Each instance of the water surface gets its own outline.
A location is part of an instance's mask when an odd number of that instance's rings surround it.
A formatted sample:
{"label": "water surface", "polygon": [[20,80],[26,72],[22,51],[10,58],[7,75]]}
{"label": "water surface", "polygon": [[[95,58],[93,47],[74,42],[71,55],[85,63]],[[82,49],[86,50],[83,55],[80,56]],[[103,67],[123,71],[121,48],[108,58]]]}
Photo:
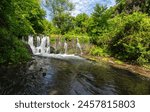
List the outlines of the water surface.
{"label": "water surface", "polygon": [[14,67],[1,67],[0,70],[0,94],[23,95],[51,95],[55,94],[62,95],[97,95],[115,95],[119,94],[120,95],[125,94],[123,95],[134,94],[132,95],[139,94],[150,94],[150,79],[142,76],[137,75],[125,70],[115,68],[105,63],[98,63],[81,58],[74,57],[58,59],[54,58],[47,58],[35,56],[33,61],[25,65]]}

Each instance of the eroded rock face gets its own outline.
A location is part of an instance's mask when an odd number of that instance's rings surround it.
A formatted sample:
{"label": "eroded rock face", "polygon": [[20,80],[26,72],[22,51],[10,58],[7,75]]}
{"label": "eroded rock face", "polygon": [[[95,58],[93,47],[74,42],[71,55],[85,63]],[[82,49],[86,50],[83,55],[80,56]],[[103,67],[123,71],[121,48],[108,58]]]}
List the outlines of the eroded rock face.
{"label": "eroded rock face", "polygon": [[25,46],[29,53],[33,55],[33,54],[32,50],[28,44],[25,44]]}

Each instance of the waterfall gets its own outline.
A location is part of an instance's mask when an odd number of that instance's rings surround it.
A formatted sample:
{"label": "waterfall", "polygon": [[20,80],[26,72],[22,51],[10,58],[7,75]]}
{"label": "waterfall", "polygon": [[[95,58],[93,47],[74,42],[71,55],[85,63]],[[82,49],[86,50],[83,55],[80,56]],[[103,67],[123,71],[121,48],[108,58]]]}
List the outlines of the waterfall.
{"label": "waterfall", "polygon": [[46,40],[47,46],[46,53],[50,54],[50,39],[47,35]]}
{"label": "waterfall", "polygon": [[78,48],[80,51],[81,56],[83,54],[80,43],[79,44],[79,39],[77,38],[76,51],[76,53]]}
{"label": "waterfall", "polygon": [[47,43],[46,41],[47,45],[48,48],[50,45],[50,40],[48,36],[46,38]]}
{"label": "waterfall", "polygon": [[[64,42],[64,46],[62,46],[62,43],[59,38],[57,40],[56,38],[55,46],[55,50],[52,50],[53,52],[57,53],[56,49],[57,50],[61,53],[58,54],[51,53],[51,51],[50,47],[51,49],[50,38],[48,36],[44,36],[40,37],[38,36],[35,38],[36,42],[36,46],[33,44],[35,43],[33,38],[34,37],[30,35],[29,37],[28,35],[28,43],[30,47],[31,48],[34,55],[44,56],[49,57],[54,57],[52,56],[57,57],[63,57],[74,56],[74,54],[69,54],[71,55],[66,54],[68,53],[68,44],[66,40]],[[76,52],[79,48],[81,55],[82,53],[82,51],[81,46],[77,37],[76,45],[74,42],[74,46],[76,46]],[[64,54],[62,54],[61,52],[64,48]]]}
{"label": "waterfall", "polygon": [[37,47],[41,46],[40,45],[41,40],[39,36],[37,36]]}
{"label": "waterfall", "polygon": [[45,53],[49,54],[50,52],[50,46],[49,37],[42,37],[41,40],[39,36],[37,36],[37,47],[34,46],[33,40],[33,36],[29,36],[28,39],[28,43],[30,46],[32,50],[33,54],[45,54]]}
{"label": "waterfall", "polygon": [[66,41],[65,39],[64,46],[65,54],[67,54],[67,50],[68,46],[66,42]]}
{"label": "waterfall", "polygon": [[33,53],[34,55],[35,53],[35,47],[33,43],[33,36],[30,35],[28,38],[28,43]]}

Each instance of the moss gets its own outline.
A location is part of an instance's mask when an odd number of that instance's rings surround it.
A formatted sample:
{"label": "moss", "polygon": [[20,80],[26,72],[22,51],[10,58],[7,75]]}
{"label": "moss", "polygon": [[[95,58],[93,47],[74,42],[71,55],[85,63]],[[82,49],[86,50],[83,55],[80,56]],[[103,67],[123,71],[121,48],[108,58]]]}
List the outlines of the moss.
{"label": "moss", "polygon": [[124,64],[124,62],[119,60],[118,60],[113,61],[117,64]]}

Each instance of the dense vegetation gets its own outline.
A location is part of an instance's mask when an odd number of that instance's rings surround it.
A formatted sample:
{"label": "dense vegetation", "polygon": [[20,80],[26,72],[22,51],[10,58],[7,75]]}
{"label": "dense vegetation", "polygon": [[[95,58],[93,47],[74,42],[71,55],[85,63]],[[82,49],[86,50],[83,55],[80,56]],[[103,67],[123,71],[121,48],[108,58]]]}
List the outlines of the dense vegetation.
{"label": "dense vegetation", "polygon": [[[100,21],[102,22],[101,27],[96,28],[96,26],[100,26],[100,25],[95,25],[93,29],[91,30],[92,32],[90,35],[92,36],[91,41],[93,43],[100,47],[114,57],[118,58],[122,60],[134,63],[140,64],[149,63],[150,61],[150,32],[149,34],[150,28],[150,23],[149,10],[150,2],[149,0],[145,1],[141,0],[138,1],[134,0],[118,0],[119,3],[115,6],[111,8],[104,11],[101,9],[97,6],[96,8],[95,6],[95,11],[93,13],[93,17],[94,21]],[[101,17],[97,14],[98,12]],[[94,19],[95,18],[99,19],[98,20]],[[99,8],[99,12],[98,9]]]}
{"label": "dense vegetation", "polygon": [[[91,15],[88,15],[84,13],[79,14],[75,17],[71,15],[71,12],[74,8],[75,4],[71,3],[70,0],[42,0],[42,2],[39,0],[1,0],[0,7],[0,59],[0,63],[14,63],[29,60],[30,56],[26,48],[24,43],[19,40],[22,36],[27,36],[30,34],[34,34],[57,35],[61,35],[69,40],[69,39],[78,37],[82,41],[91,43],[96,46],[89,50],[89,53],[92,55],[102,56],[107,55],[115,57],[121,60],[133,63],[141,64],[150,63],[150,4],[150,0],[116,0],[116,5],[112,7],[108,8],[105,6],[96,5]],[[41,5],[46,8],[50,11],[51,21],[47,21],[45,18],[45,12],[41,9]]]}
{"label": "dense vegetation", "polygon": [[0,3],[0,63],[16,63],[25,61],[29,59],[30,58],[30,54],[29,54],[25,44],[20,41],[20,38],[22,38],[22,36],[27,36],[30,34],[42,33],[47,30],[45,26],[47,26],[47,22],[44,18],[45,16],[45,12],[41,9],[40,4],[40,2],[36,0],[1,0]]}
{"label": "dense vegetation", "polygon": [[[92,14],[90,15],[84,14],[86,13],[79,14],[75,17],[71,16],[72,15],[68,12],[70,11],[64,10],[69,8],[65,8],[60,11],[58,7],[58,10],[62,13],[51,13],[53,14],[52,19],[53,26],[57,26],[55,28],[55,32],[50,32],[52,33],[64,35],[67,38],[79,37],[81,41],[82,37],[87,37],[83,39],[89,39],[90,37],[90,42],[94,44],[95,46],[89,52],[90,54],[100,56],[110,55],[119,59],[125,61],[132,63],[141,64],[149,63],[150,61],[150,16],[149,18],[150,12],[150,0],[116,0],[116,4],[117,3],[114,7],[108,8],[105,6],[101,6],[98,4],[96,5]],[[65,4],[71,3],[67,0],[56,0],[60,7],[64,6],[69,7],[69,6],[63,4],[67,3]],[[53,0],[48,0],[51,5]],[[49,8],[54,8],[55,10],[57,9],[48,5]]]}

